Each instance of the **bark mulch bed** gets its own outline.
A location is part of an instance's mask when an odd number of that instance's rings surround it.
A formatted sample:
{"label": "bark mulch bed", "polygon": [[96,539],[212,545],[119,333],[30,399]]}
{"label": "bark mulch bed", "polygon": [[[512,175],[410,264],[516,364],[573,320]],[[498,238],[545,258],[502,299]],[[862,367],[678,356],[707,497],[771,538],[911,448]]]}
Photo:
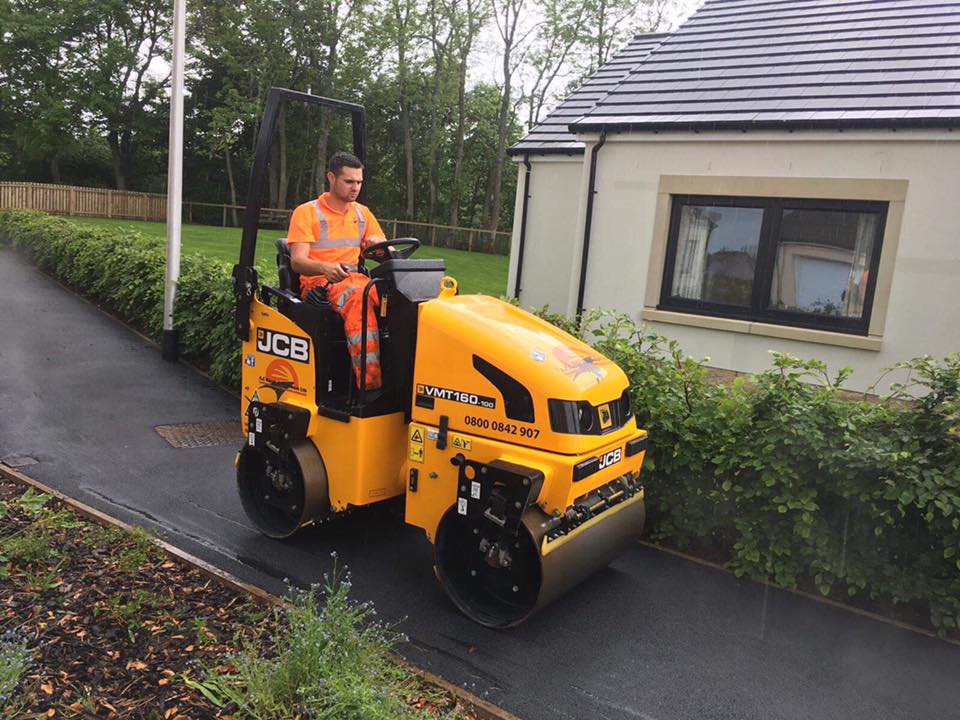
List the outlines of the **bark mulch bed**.
{"label": "bark mulch bed", "polygon": [[[184,680],[202,677],[204,668],[228,668],[229,656],[237,650],[236,633],[249,632],[271,615],[271,608],[215,580],[183,562],[168,556],[146,533],[101,526],[79,517],[62,503],[0,477],[0,635],[24,640],[33,659],[7,706],[0,697],[0,718],[156,718],[166,720],[230,717],[229,708],[220,710]],[[458,705],[455,697],[423,683],[421,693],[404,699],[414,708],[445,714]]]}

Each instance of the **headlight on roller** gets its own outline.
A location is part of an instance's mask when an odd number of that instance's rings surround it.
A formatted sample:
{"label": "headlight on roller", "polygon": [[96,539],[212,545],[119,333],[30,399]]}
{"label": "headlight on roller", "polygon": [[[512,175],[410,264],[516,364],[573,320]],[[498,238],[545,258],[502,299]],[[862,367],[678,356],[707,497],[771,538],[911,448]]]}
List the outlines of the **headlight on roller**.
{"label": "headlight on roller", "polygon": [[[586,435],[599,435],[620,428],[633,416],[632,401],[628,390],[625,390],[619,398],[608,403],[603,404],[598,408],[585,401],[549,399],[548,406],[552,431],[559,433]],[[605,413],[601,422],[600,409]]]}

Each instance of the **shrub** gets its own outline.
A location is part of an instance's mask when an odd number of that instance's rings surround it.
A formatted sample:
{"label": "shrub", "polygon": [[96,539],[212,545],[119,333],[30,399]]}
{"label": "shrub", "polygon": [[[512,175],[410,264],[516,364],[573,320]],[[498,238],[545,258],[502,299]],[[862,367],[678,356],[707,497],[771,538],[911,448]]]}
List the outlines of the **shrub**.
{"label": "shrub", "polygon": [[849,368],[831,376],[822,362],[772,353],[772,369],[725,386],[707,380],[704,364],[684,355],[678,344],[615,313],[600,313],[586,319],[584,333],[628,374],[639,424],[651,432],[651,445],[645,464],[650,536],[655,540],[721,558],[737,575],[772,581],[786,587],[815,585],[824,595],[867,598],[885,603],[927,603],[932,624],[942,633],[957,629],[960,613],[960,355],[953,354],[939,362],[925,356],[895,367],[910,378],[885,398],[851,399],[841,391]]}
{"label": "shrub", "polygon": [[18,683],[30,666],[32,660],[30,652],[25,641],[17,637],[12,632],[4,632],[0,637],[0,711],[6,710],[16,714],[14,696]]}

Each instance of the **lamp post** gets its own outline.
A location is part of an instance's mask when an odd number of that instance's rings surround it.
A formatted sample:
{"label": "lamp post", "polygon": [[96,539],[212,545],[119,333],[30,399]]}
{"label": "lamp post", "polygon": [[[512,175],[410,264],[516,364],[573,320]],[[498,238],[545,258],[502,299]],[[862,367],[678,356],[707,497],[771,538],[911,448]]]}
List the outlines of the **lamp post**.
{"label": "lamp post", "polygon": [[178,336],[173,317],[177,283],[179,278],[180,270],[182,195],[184,63],[185,45],[185,0],[174,0],[173,35],[173,63],[169,131],[169,149],[167,195],[167,260],[165,281],[161,353],[164,360],[176,361],[178,357]]}

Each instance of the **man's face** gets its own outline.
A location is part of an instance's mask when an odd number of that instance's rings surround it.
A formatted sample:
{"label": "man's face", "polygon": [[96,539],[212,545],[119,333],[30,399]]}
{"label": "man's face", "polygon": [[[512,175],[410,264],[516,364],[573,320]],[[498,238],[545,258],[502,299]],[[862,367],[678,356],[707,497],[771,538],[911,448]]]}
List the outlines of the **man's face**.
{"label": "man's face", "polygon": [[343,202],[348,202],[355,201],[357,197],[361,187],[363,179],[363,172],[362,168],[342,167],[338,175],[331,172],[327,172],[327,177],[331,194]]}

